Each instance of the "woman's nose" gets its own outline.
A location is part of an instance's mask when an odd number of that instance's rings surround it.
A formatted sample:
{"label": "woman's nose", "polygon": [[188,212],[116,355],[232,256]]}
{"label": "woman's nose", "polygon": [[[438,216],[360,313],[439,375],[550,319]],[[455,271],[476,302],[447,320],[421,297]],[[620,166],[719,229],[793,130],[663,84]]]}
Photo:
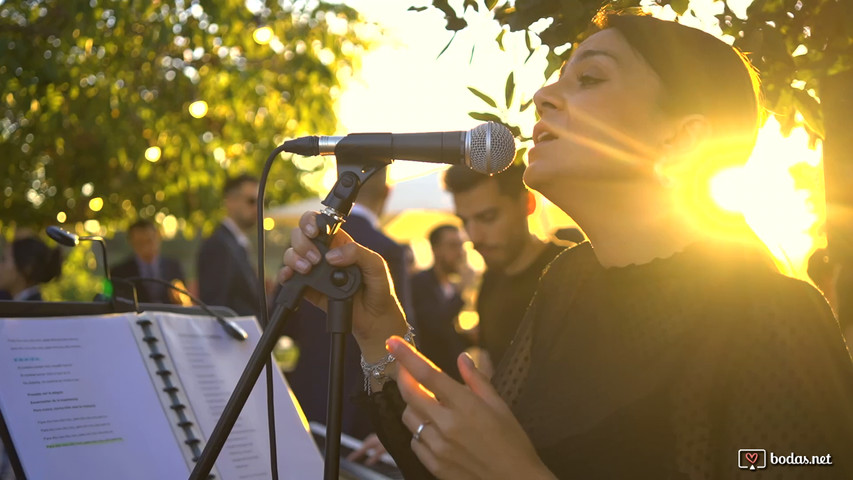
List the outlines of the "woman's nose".
{"label": "woman's nose", "polygon": [[539,89],[534,95],[534,102],[537,112],[541,117],[544,111],[550,109],[558,109],[559,101],[558,97],[554,93],[554,84],[550,84]]}

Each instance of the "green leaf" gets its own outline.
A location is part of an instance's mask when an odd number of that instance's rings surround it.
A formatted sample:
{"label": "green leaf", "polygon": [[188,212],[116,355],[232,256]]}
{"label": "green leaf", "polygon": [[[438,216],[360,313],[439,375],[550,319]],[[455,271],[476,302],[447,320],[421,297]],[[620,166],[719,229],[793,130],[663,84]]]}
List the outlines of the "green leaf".
{"label": "green leaf", "polygon": [[555,54],[552,49],[546,56],[547,64],[546,68],[544,72],[544,79],[547,80],[553,75],[553,73],[560,69],[563,64],[565,60],[562,56]]}
{"label": "green leaf", "polygon": [[532,99],[531,99],[526,102],[525,102],[521,105],[519,110],[520,112],[524,112],[529,106],[533,104],[534,100]]}
{"label": "green leaf", "polygon": [[689,0],[670,0],[669,3],[673,9],[679,16],[685,13],[689,5]]}
{"label": "green leaf", "polygon": [[529,31],[527,31],[525,37],[525,43],[529,53],[528,54],[524,61],[525,65],[527,63],[535,52],[535,48],[532,45],[532,36],[533,34]]}
{"label": "green leaf", "polygon": [[440,58],[443,53],[447,50],[455,38],[455,37],[457,33],[455,30],[451,38],[441,51],[439,53],[436,58]]}
{"label": "green leaf", "polygon": [[407,9],[407,11],[409,11],[422,12],[428,8],[427,6],[419,7],[412,6]]}
{"label": "green leaf", "polygon": [[495,39],[501,51],[505,51],[505,48],[503,44],[503,37],[507,30],[503,29],[502,29]]}
{"label": "green leaf", "polygon": [[477,1],[478,0],[464,0],[463,5],[463,11],[470,7],[471,8],[475,11],[479,12],[479,7]]}
{"label": "green leaf", "polygon": [[472,118],[478,120],[487,122],[492,121],[502,123],[502,120],[496,115],[492,113],[478,112],[469,112],[468,115]]}
{"label": "green leaf", "polygon": [[497,104],[493,99],[485,94],[474,88],[469,86],[468,89],[475,95],[481,99],[490,106],[497,109]]}
{"label": "green leaf", "polygon": [[485,4],[488,10],[493,10],[497,4],[497,0],[485,0]]}
{"label": "green leaf", "polygon": [[505,104],[508,109],[511,104],[514,94],[515,85],[514,80],[514,72],[511,72],[507,78],[505,89],[505,98],[506,102]]}

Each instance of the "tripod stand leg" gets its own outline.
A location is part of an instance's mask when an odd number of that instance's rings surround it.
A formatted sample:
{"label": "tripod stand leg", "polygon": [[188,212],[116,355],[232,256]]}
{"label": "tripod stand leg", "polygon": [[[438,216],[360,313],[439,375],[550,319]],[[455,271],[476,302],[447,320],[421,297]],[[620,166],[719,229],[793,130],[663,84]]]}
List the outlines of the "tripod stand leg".
{"label": "tripod stand leg", "polygon": [[352,297],[342,300],[330,301],[327,319],[327,329],[331,335],[330,342],[330,348],[329,395],[327,401],[327,426],[325,445],[325,480],[337,480],[339,472],[342,420],[343,385],[344,377],[344,365],[346,345],[346,336],[351,332],[352,320]]}

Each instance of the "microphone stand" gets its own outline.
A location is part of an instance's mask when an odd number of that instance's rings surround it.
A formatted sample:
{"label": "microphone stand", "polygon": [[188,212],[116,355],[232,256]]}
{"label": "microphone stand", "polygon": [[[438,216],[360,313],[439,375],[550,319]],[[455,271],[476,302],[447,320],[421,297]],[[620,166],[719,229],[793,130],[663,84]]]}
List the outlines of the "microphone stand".
{"label": "microphone stand", "polygon": [[194,468],[190,475],[189,480],[203,480],[207,478],[253,388],[279,337],[289,315],[297,310],[306,288],[312,288],[328,296],[327,329],[331,334],[331,360],[329,376],[329,393],[327,408],[327,429],[324,474],[326,480],[339,479],[341,418],[343,394],[343,365],[345,349],[345,335],[351,332],[353,296],[361,286],[361,271],[355,264],[344,268],[330,266],[325,260],[325,255],[334,236],[349,213],[362,183],[379,170],[391,163],[391,159],[379,157],[368,158],[356,153],[337,152],[338,181],[322,203],[327,207],[316,217],[319,234],[313,241],[320,251],[322,260],[307,276],[297,273],[284,283],[275,301],[275,309],[266,327]]}

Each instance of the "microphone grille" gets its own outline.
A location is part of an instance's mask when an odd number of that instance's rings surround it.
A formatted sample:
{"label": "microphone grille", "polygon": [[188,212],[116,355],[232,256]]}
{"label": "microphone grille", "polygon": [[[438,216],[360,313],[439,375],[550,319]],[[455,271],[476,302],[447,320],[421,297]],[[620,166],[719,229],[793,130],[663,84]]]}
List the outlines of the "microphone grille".
{"label": "microphone grille", "polygon": [[515,141],[511,132],[504,125],[494,122],[490,122],[478,126],[468,132],[468,146],[466,153],[469,168],[478,172],[491,175],[503,171],[511,165],[515,157]]}

